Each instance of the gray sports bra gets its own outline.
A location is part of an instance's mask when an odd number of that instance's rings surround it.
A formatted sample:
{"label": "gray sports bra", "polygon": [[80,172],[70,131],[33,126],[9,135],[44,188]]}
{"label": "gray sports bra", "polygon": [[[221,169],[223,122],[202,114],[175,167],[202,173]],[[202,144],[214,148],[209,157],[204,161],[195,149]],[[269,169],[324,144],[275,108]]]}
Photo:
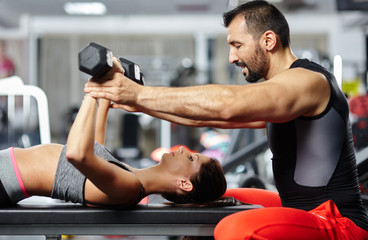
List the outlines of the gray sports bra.
{"label": "gray sports bra", "polygon": [[[75,203],[80,203],[85,206],[87,204],[99,207],[118,207],[118,205],[107,205],[92,203],[85,200],[84,196],[84,192],[86,180],[86,177],[75,168],[72,164],[67,161],[65,153],[66,153],[66,147],[65,145],[60,155],[52,191],[51,198],[58,199]],[[94,150],[96,155],[106,160],[107,161],[120,167],[127,171],[131,171],[128,167],[118,160],[112,156],[112,155],[106,148],[99,144],[95,142]],[[145,195],[145,190],[142,184],[141,186],[141,190],[139,195],[137,199],[137,203],[141,201]]]}

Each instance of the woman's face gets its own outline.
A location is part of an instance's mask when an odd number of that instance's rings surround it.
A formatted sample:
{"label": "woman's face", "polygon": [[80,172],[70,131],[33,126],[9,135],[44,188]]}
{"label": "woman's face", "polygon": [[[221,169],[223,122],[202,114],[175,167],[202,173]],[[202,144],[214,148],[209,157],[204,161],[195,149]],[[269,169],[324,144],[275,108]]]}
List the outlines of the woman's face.
{"label": "woman's face", "polygon": [[171,171],[175,174],[181,174],[185,176],[189,177],[198,172],[203,163],[210,161],[210,158],[202,154],[197,153],[193,153],[182,147],[181,147],[177,150],[169,153],[165,153],[162,157],[160,164],[165,165],[166,168]]}

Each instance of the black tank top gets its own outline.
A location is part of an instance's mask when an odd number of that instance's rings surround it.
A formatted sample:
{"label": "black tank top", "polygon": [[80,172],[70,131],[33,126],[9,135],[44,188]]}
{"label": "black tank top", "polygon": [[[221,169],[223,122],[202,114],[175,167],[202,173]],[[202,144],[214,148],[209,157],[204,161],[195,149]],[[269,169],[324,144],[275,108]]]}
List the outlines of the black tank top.
{"label": "black tank top", "polygon": [[358,182],[358,178],[351,126],[349,119],[349,108],[346,98],[339,88],[333,75],[321,66],[306,59],[298,59],[289,68],[303,68],[322,73],[328,79],[331,91],[329,103],[323,113],[312,117],[301,117],[285,123],[267,123],[267,131],[270,148],[273,154],[273,167],[275,183],[280,195],[283,206],[306,210],[311,210],[327,200],[332,200],[337,206],[342,216],[349,218],[357,225],[368,230],[368,218],[362,204]]}

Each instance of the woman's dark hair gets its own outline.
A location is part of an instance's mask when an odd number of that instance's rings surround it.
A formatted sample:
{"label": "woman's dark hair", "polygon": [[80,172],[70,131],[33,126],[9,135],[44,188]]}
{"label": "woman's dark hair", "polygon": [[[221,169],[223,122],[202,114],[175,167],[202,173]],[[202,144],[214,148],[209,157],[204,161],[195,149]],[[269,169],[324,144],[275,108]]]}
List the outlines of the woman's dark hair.
{"label": "woman's dark hair", "polygon": [[164,198],[175,203],[183,204],[188,203],[192,203],[201,204],[210,202],[222,197],[226,190],[227,185],[224,173],[220,164],[218,160],[211,158],[209,162],[203,163],[198,172],[191,177],[190,180],[193,185],[193,189],[189,192],[184,193],[180,194],[176,193],[171,193],[161,194]]}
{"label": "woman's dark hair", "polygon": [[225,27],[228,27],[233,20],[239,15],[245,18],[248,31],[253,37],[256,41],[268,30],[273,31],[279,38],[283,48],[284,48],[290,45],[290,37],[289,26],[284,16],[275,6],[271,4],[266,1],[258,1],[253,1],[240,5],[234,9],[227,12],[223,14],[223,19]]}

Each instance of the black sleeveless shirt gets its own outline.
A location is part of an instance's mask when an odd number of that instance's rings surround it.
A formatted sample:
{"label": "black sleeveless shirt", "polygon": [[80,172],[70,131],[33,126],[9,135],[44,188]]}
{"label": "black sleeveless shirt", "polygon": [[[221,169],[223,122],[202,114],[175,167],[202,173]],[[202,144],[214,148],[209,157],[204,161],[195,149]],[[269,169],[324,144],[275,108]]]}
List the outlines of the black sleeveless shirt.
{"label": "black sleeveless shirt", "polygon": [[306,59],[298,59],[289,68],[302,68],[321,73],[328,79],[331,91],[328,105],[321,115],[310,117],[301,117],[285,123],[267,123],[267,131],[270,148],[273,154],[273,168],[275,183],[280,195],[283,206],[306,210],[311,210],[327,200],[332,200],[337,206],[342,216],[349,218],[357,225],[368,231],[368,218],[361,200],[351,126],[349,119],[349,109],[347,101],[337,84],[333,75],[321,66]]}

